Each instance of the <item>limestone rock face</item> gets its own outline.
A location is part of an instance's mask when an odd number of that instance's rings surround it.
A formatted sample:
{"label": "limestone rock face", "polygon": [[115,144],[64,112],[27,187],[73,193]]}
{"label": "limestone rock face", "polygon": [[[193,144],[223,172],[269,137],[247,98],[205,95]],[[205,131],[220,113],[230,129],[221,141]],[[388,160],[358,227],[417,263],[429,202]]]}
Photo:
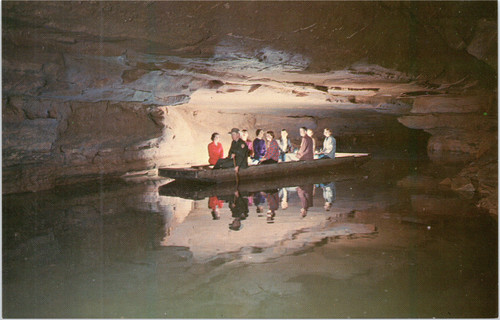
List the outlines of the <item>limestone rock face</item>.
{"label": "limestone rock face", "polygon": [[442,162],[457,162],[476,159],[493,148],[497,142],[497,136],[493,133],[497,131],[496,104],[494,97],[490,93],[481,92],[481,94],[466,96],[442,95],[416,97],[411,110],[411,114],[400,117],[398,121],[407,127],[424,130],[432,135],[428,142],[428,154],[431,159]]}
{"label": "limestone rock face", "polygon": [[428,154],[431,159],[437,162],[465,162],[469,160],[477,159],[497,145],[497,140],[490,132],[481,130],[473,131],[441,129],[434,130],[428,130],[432,135],[428,142]]}
{"label": "limestone rock face", "polygon": [[494,106],[492,101],[494,97],[488,94],[481,94],[483,95],[471,96],[456,96],[450,95],[428,96],[420,96],[416,97],[411,109],[411,113],[419,114],[434,113],[476,113],[491,112]]}
{"label": "limestone rock face", "polygon": [[50,188],[61,182],[68,177],[80,175],[87,176],[102,174],[124,173],[129,170],[142,170],[154,166],[151,162],[151,150],[157,149],[163,130],[163,112],[156,107],[146,107],[131,103],[116,103],[104,102],[91,104],[78,102],[63,102],[56,100],[24,97],[24,99],[13,99],[6,104],[3,122],[3,189],[13,192],[35,191]]}
{"label": "limestone rock face", "polygon": [[460,157],[476,159],[489,150],[496,140],[496,6],[496,2],[220,2],[39,2],[10,1],[2,3],[2,55],[3,193],[40,190],[93,177],[151,170],[161,165],[205,161],[207,139],[213,131],[224,132],[234,126],[254,130],[261,127],[278,131],[283,127],[289,128],[292,138],[298,140],[298,127],[305,125],[317,130],[331,126],[340,144],[354,146],[361,141],[377,150],[381,145],[406,144],[405,127],[426,131],[432,135],[427,147],[432,159],[443,159],[446,153],[460,152]]}
{"label": "limestone rock face", "polygon": [[497,64],[498,56],[497,47],[498,29],[497,24],[495,21],[484,19],[482,19],[477,22],[476,31],[474,37],[467,48],[467,52],[479,59],[487,63],[496,69],[498,68]]}
{"label": "limestone rock face", "polygon": [[491,214],[498,215],[498,169],[497,154],[494,152],[490,152],[479,160],[470,163],[454,177],[451,180],[450,188],[455,191],[462,192],[471,192],[476,191],[479,198],[480,199],[477,206],[486,210]]}

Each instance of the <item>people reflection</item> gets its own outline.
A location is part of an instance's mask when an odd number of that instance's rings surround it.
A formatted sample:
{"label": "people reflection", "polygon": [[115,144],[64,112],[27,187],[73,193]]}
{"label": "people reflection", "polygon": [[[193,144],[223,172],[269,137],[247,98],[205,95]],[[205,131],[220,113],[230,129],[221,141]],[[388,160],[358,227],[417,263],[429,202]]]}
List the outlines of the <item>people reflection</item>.
{"label": "people reflection", "polygon": [[279,192],[279,194],[281,201],[281,207],[284,211],[285,210],[288,208],[288,192],[287,188],[281,188]]}
{"label": "people reflection", "polygon": [[329,183],[325,184],[319,184],[318,186],[322,188],[323,192],[323,197],[325,201],[324,206],[324,208],[327,212],[331,210],[332,204],[336,199],[336,189],[334,181]]}
{"label": "people reflection", "polygon": [[313,206],[313,184],[306,184],[308,185],[298,186],[297,188],[297,192],[301,201],[301,205],[302,207],[300,212],[302,217],[306,217],[309,208]]}
{"label": "people reflection", "polygon": [[222,208],[223,206],[224,201],[223,200],[219,200],[217,196],[211,196],[213,197],[209,197],[208,204],[209,208],[211,209],[211,213],[213,220],[219,220],[220,218],[219,208]]}
{"label": "people reflection", "polygon": [[272,223],[274,222],[274,218],[276,214],[275,211],[278,210],[280,201],[279,193],[279,189],[271,189],[264,192],[267,194],[266,198],[268,205],[267,217],[267,221],[268,223]]}
{"label": "people reflection", "polygon": [[253,196],[253,202],[256,207],[256,214],[257,212],[258,216],[262,216],[261,213],[263,212],[264,204],[266,200],[265,196],[267,195],[263,192],[256,192]]}
{"label": "people reflection", "polygon": [[236,231],[240,230],[241,226],[241,220],[245,220],[248,215],[249,210],[248,209],[248,200],[240,195],[240,193],[237,189],[234,193],[234,195],[229,202],[229,207],[232,213],[233,220],[231,224],[229,224],[229,229]]}

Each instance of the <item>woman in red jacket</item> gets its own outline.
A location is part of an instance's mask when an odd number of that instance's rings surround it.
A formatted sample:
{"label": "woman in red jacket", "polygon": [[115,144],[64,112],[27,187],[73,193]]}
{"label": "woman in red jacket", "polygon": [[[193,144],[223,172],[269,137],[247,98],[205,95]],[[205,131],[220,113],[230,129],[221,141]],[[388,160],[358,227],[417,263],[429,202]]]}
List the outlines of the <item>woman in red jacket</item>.
{"label": "woman in red jacket", "polygon": [[212,142],[208,144],[209,162],[210,165],[215,165],[219,159],[224,157],[223,154],[223,147],[221,143],[220,142],[220,138],[218,133],[213,133],[211,137]]}

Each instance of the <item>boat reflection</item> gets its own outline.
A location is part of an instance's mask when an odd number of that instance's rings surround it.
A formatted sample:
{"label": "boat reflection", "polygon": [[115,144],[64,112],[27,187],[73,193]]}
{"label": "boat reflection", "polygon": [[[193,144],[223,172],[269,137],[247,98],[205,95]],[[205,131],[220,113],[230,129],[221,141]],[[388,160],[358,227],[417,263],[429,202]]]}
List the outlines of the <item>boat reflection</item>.
{"label": "boat reflection", "polygon": [[[191,185],[174,181],[160,187],[159,192],[160,196],[175,197],[194,200],[193,209],[186,216],[183,222],[172,228],[163,241],[163,245],[189,247],[195,260],[211,260],[226,254],[238,255],[230,259],[253,259],[252,261],[261,261],[284,254],[289,254],[330,237],[346,236],[354,234],[367,234],[375,232],[375,226],[354,222],[355,216],[345,214],[345,207],[334,208],[337,197],[336,181],[332,180],[338,177],[327,174],[297,178],[286,177],[272,180],[228,185]],[[342,181],[344,188],[348,185],[348,181]],[[258,252],[258,256],[254,251],[255,247]]]}
{"label": "boat reflection", "polygon": [[[232,213],[232,218],[243,220],[248,216],[248,206],[255,206],[256,210],[257,216],[262,217],[265,210],[264,206],[267,202],[267,211],[266,215],[268,223],[273,223],[276,212],[281,205],[282,210],[286,210],[289,205],[288,203],[289,193],[294,194],[295,192],[300,199],[301,203],[300,213],[301,217],[306,217],[309,208],[313,206],[313,196],[315,189],[319,188],[323,189],[324,207],[325,211],[330,211],[332,204],[336,198],[336,190],[334,181],[327,181],[333,177],[326,175],[315,175],[307,177],[274,179],[266,181],[252,182],[245,184],[203,185],[174,181],[160,187],[159,194],[164,196],[177,197],[194,200],[198,200],[208,198],[208,208],[210,208],[213,220],[220,220],[220,210],[226,202]],[[232,225],[231,229],[236,231],[240,229]],[[234,225],[238,225],[237,220]]]}

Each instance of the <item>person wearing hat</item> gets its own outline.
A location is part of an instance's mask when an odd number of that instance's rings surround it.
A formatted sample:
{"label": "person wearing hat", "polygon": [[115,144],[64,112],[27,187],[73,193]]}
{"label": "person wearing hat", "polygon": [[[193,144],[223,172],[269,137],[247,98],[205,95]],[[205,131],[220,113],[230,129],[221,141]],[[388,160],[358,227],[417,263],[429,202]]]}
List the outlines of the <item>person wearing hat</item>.
{"label": "person wearing hat", "polygon": [[240,168],[248,168],[248,147],[245,141],[240,138],[240,133],[238,128],[234,128],[229,132],[231,135],[233,140],[227,157],[218,160],[213,169],[232,168],[233,166],[238,173]]}

